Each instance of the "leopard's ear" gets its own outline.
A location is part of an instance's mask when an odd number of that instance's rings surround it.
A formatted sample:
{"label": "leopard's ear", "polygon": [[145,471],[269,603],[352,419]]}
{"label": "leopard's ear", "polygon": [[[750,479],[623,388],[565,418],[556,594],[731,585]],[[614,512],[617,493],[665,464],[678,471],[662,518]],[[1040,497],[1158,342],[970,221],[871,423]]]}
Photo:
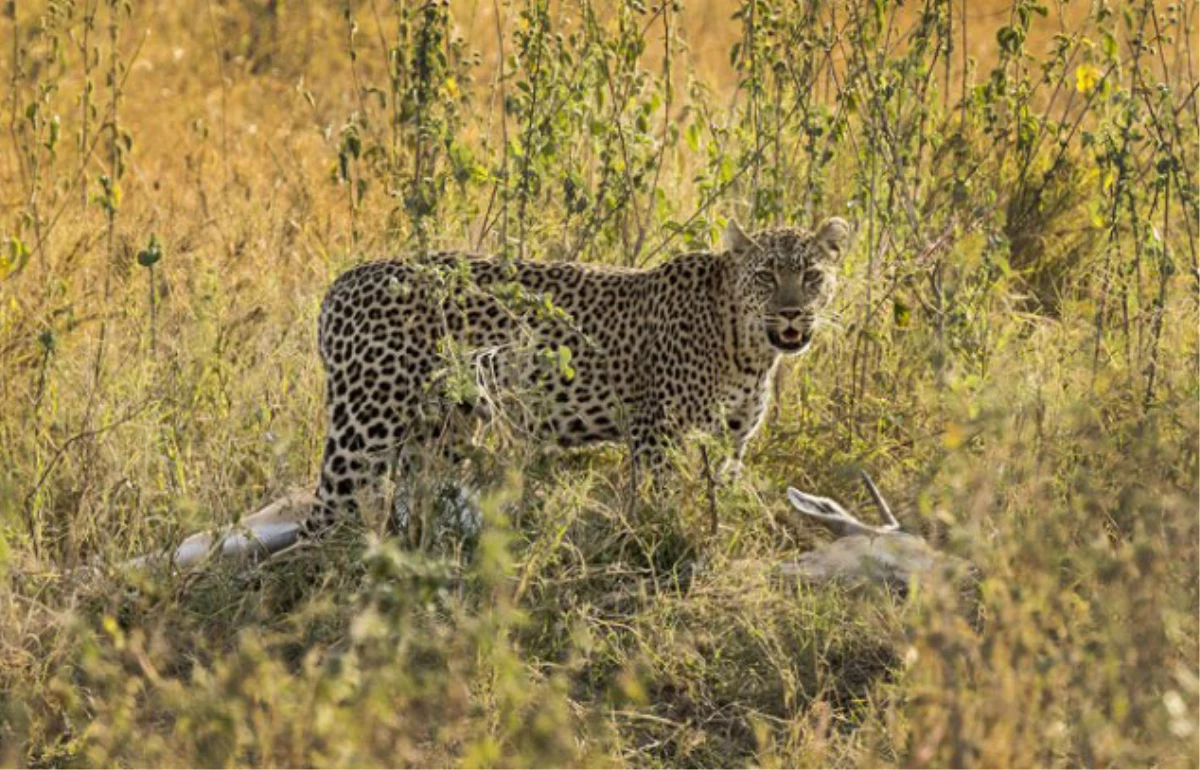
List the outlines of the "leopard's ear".
{"label": "leopard's ear", "polygon": [[822,222],[818,228],[814,237],[815,242],[830,262],[839,262],[843,259],[851,244],[853,236],[853,229],[847,221],[839,217],[831,217]]}
{"label": "leopard's ear", "polygon": [[722,241],[726,250],[734,252],[748,250],[757,246],[756,242],[744,231],[735,219],[730,218],[724,231]]}

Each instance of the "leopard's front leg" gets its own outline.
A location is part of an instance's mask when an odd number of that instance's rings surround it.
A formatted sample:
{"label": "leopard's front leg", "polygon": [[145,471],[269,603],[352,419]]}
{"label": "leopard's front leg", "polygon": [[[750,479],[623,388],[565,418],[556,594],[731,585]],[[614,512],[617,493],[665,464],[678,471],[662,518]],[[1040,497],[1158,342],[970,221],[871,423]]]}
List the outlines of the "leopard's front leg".
{"label": "leopard's front leg", "polygon": [[666,482],[670,475],[670,465],[667,452],[678,443],[679,432],[668,421],[664,410],[657,403],[650,407],[639,410],[634,419],[631,434],[631,454],[634,488],[638,490],[645,479],[650,477],[652,494],[655,499],[661,499],[667,492]]}
{"label": "leopard's front leg", "polygon": [[728,484],[736,483],[744,468],[743,460],[750,441],[760,428],[764,420],[769,403],[770,381],[769,377],[764,379],[752,393],[737,403],[725,416],[725,427],[732,440],[733,452],[722,465],[718,473],[718,478],[721,483]]}

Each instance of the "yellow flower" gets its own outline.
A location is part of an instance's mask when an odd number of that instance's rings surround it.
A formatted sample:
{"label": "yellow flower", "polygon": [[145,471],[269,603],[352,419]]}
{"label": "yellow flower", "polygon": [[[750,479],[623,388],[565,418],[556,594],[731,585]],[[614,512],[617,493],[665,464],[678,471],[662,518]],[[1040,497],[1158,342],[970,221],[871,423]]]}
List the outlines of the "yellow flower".
{"label": "yellow flower", "polygon": [[1095,67],[1089,64],[1083,64],[1078,67],[1076,71],[1076,80],[1077,90],[1085,95],[1089,94],[1094,90],[1101,75],[1100,71]]}

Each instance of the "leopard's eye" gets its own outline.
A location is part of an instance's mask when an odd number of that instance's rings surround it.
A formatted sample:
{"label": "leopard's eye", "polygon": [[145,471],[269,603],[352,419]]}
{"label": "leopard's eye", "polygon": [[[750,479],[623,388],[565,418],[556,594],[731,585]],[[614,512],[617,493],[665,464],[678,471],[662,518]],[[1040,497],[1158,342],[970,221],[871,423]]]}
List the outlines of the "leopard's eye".
{"label": "leopard's eye", "polygon": [[754,277],[757,282],[766,285],[775,285],[776,280],[774,271],[768,268],[762,268],[755,272]]}

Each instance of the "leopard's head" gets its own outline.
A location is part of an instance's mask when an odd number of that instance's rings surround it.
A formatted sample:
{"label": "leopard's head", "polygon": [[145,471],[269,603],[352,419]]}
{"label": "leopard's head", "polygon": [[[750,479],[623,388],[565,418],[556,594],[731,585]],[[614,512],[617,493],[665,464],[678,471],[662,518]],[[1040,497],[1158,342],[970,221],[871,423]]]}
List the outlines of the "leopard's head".
{"label": "leopard's head", "polygon": [[837,271],[850,245],[852,229],[844,219],[833,217],[826,220],[813,232],[795,228],[768,229],[748,235],[731,219],[724,235],[725,248],[732,254],[735,267],[737,300],[748,332],[760,344],[764,341],[775,351],[787,354],[798,354],[810,346],[818,317],[833,296]]}

